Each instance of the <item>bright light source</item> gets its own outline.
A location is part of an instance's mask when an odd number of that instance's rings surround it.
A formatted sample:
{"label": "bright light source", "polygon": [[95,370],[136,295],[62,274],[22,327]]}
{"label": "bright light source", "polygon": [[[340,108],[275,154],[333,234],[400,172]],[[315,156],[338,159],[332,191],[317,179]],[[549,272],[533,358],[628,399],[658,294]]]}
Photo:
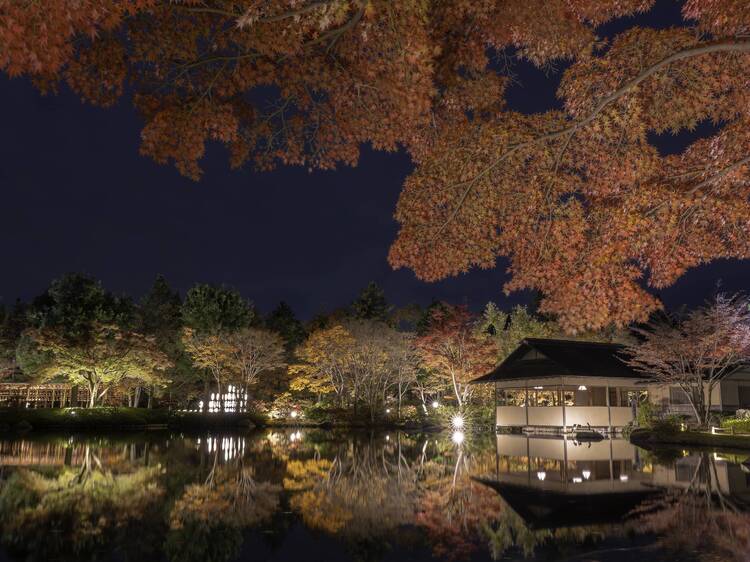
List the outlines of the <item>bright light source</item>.
{"label": "bright light source", "polygon": [[546,472],[544,471],[539,471],[538,473],[537,471],[537,476],[538,480],[543,481],[545,480],[546,476]]}
{"label": "bright light source", "polygon": [[572,482],[575,483],[582,483],[583,481],[583,479],[579,477],[574,477],[573,479],[572,477]]}
{"label": "bright light source", "polygon": [[578,388],[579,391],[586,391],[587,389],[588,388],[584,385],[580,385]]}
{"label": "bright light source", "polygon": [[542,390],[543,388],[543,386],[534,386],[534,389],[537,390]]}
{"label": "bright light source", "polygon": [[386,412],[388,415],[391,411],[391,409],[389,408],[388,409],[387,407]]}
{"label": "bright light source", "polygon": [[433,401],[432,403],[432,407],[435,409],[437,409],[439,406],[439,402],[437,401]]}
{"label": "bright light source", "polygon": [[390,441],[390,436],[388,435],[385,436],[386,441]]}
{"label": "bright light source", "polygon": [[453,417],[451,421],[452,427],[456,430],[461,430],[464,426],[464,417],[459,414],[458,414],[454,416]]}
{"label": "bright light source", "polygon": [[452,435],[452,441],[457,445],[461,445],[466,437],[462,431],[454,431]]}
{"label": "bright light source", "polygon": [[622,474],[624,475],[620,475],[620,477],[619,477],[622,482],[627,482],[629,478],[628,475]]}
{"label": "bright light source", "polygon": [[298,415],[297,411],[296,410],[292,410],[294,411],[291,411],[290,415],[292,418],[296,418]]}
{"label": "bright light source", "polygon": [[589,479],[591,475],[591,471],[589,470],[583,470],[582,473],[583,478],[587,480]]}

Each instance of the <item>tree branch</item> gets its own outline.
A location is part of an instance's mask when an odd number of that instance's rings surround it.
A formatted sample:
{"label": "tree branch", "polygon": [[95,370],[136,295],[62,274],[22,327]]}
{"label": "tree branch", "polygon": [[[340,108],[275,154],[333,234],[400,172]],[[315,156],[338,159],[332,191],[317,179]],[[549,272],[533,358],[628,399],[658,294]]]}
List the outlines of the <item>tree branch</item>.
{"label": "tree branch", "polygon": [[588,115],[572,122],[569,126],[557,130],[511,146],[477,174],[472,179],[454,184],[450,187],[467,186],[450,216],[440,227],[434,238],[440,235],[449,224],[455,219],[473,188],[479,180],[486,176],[512,155],[522,149],[547,141],[556,139],[592,122],[607,106],[621,97],[660,70],[675,62],[697,56],[718,52],[750,52],[750,41],[729,40],[686,49],[673,54],[652,65],[611,93],[600,100]]}

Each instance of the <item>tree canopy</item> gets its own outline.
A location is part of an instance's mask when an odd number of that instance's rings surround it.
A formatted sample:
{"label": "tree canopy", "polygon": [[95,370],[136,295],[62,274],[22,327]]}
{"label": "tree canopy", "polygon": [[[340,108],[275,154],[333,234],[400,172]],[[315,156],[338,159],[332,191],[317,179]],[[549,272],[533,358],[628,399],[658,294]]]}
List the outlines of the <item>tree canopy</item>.
{"label": "tree canopy", "polygon": [[[630,27],[608,39],[598,36],[601,24],[651,9],[655,0],[437,1],[338,0],[242,2],[231,0],[157,2],[153,0],[86,2],[51,0],[41,3],[10,2],[0,5],[0,68],[12,76],[28,75],[46,92],[63,82],[88,102],[111,107],[127,90],[144,121],[141,153],[161,163],[173,163],[181,173],[198,180],[207,140],[226,144],[233,168],[251,162],[261,169],[287,164],[326,169],[357,163],[364,142],[379,150],[407,150],[416,168],[406,180],[395,214],[401,228],[388,256],[392,267],[411,267],[421,279],[433,281],[477,267],[492,268],[500,256],[509,257],[511,278],[504,290],[537,289],[543,293],[541,312],[555,314],[569,333],[645,320],[661,303],[646,289],[670,286],[689,268],[720,258],[746,258],[749,253],[747,228],[750,163],[750,10],[745,0],[687,0],[682,7],[684,26],[665,29]],[[544,69],[567,65],[557,91],[563,108],[530,115],[507,108],[504,94],[513,78],[512,66],[496,62],[516,57]],[[717,130],[677,154],[660,155],[648,135],[692,130],[706,120]]]}

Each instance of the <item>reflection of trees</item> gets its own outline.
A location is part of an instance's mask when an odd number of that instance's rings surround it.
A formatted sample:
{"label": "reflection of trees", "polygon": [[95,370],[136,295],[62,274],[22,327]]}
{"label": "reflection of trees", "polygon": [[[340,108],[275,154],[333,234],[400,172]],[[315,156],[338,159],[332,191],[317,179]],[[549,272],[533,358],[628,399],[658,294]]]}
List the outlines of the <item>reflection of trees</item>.
{"label": "reflection of trees", "polygon": [[170,531],[166,544],[167,554],[171,560],[225,561],[236,555],[242,543],[242,529],[255,525],[271,517],[278,508],[280,487],[270,483],[255,481],[253,469],[241,455],[225,464],[219,464],[220,451],[216,450],[213,455],[213,463],[204,483],[186,485],[183,495],[175,502],[170,514]]}
{"label": "reflection of trees", "polygon": [[28,469],[17,469],[4,483],[0,496],[0,522],[3,542],[11,547],[28,553],[30,559],[41,559],[78,556],[105,545],[121,530],[143,519],[147,511],[153,509],[163,492],[157,482],[157,477],[163,470],[159,467],[141,467],[126,473],[114,472],[104,467],[101,459],[91,446],[86,445],[81,466],[64,468],[44,473]]}
{"label": "reflection of trees", "polygon": [[298,492],[290,499],[291,507],[300,513],[307,526],[354,540],[372,539],[381,537],[390,530],[413,522],[417,472],[414,465],[407,460],[404,450],[405,445],[410,447],[414,444],[402,436],[396,436],[393,443],[372,439],[353,442],[335,452],[332,459],[321,458],[317,455],[312,459],[288,461],[284,485],[287,490]]}
{"label": "reflection of trees", "polygon": [[716,462],[711,453],[701,453],[691,480],[684,489],[671,488],[655,499],[644,503],[639,509],[639,528],[656,533],[660,536],[659,545],[678,552],[699,552],[704,558],[745,561],[750,551],[750,514],[745,507],[721,489]]}

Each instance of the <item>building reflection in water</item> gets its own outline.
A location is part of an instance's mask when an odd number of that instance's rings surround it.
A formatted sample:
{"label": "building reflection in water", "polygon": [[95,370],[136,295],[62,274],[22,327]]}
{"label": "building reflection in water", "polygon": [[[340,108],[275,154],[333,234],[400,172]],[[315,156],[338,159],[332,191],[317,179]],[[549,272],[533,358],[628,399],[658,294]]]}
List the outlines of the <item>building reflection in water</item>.
{"label": "building reflection in water", "polygon": [[622,439],[615,438],[592,442],[579,442],[563,436],[531,436],[512,434],[497,435],[495,474],[477,479],[498,492],[507,503],[530,528],[536,529],[623,522],[645,501],[668,490],[708,491],[712,494],[733,498],[737,506],[750,507],[750,464],[743,459],[682,451],[673,462],[654,462],[652,455]]}

